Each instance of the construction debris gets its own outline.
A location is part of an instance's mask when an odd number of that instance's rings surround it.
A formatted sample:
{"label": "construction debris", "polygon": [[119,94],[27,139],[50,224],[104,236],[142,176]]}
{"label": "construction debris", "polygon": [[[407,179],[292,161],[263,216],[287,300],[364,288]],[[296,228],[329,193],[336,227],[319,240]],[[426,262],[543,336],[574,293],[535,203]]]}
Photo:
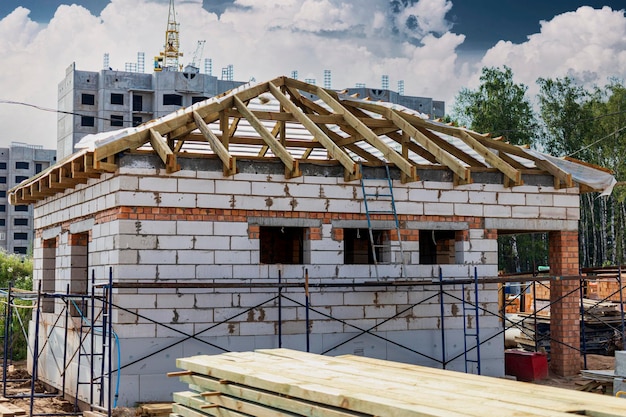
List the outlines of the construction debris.
{"label": "construction debris", "polygon": [[623,400],[600,395],[542,386],[539,391],[536,385],[351,355],[330,357],[284,349],[270,349],[251,352],[240,352],[179,358],[176,366],[190,372],[177,373],[179,379],[189,385],[189,391],[174,393],[173,413],[186,417],[219,416],[312,416],[318,417],[413,416],[495,416],[512,415],[565,417],[574,414],[613,416],[626,416]]}

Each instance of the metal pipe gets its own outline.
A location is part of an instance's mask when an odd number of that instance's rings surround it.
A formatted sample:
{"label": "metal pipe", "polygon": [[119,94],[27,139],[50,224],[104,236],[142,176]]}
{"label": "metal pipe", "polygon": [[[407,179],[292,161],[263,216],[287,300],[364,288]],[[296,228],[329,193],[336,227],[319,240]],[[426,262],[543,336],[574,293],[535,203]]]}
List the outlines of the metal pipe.
{"label": "metal pipe", "polygon": [[481,375],[481,365],[480,348],[479,315],[479,311],[478,304],[479,300],[478,293],[479,288],[478,287],[478,278],[477,269],[475,266],[474,273],[475,282],[474,285],[475,304],[476,312],[475,322],[476,338],[477,360],[477,371],[478,375]]}
{"label": "metal pipe", "polygon": [[306,351],[310,353],[310,346],[309,323],[309,280],[308,269],[309,268],[305,269],[305,299],[306,307],[305,305],[306,323]]}
{"label": "metal pipe", "polygon": [[443,284],[442,268],[439,267],[439,282],[440,314],[440,319],[441,339],[441,343],[442,357],[441,361],[443,369],[446,369],[446,358],[445,339],[444,313],[445,314],[443,295],[444,297]]}
{"label": "metal pipe", "polygon": [[278,270],[278,344],[279,348],[282,348],[282,281],[282,274],[281,270]]}
{"label": "metal pipe", "polygon": [[33,366],[31,378],[30,406],[30,416],[33,416],[34,407],[35,385],[37,378],[38,371],[37,370],[38,365],[39,347],[39,327],[41,307],[41,296],[42,282],[40,279],[38,287],[38,293],[36,310],[35,329],[33,352]]}

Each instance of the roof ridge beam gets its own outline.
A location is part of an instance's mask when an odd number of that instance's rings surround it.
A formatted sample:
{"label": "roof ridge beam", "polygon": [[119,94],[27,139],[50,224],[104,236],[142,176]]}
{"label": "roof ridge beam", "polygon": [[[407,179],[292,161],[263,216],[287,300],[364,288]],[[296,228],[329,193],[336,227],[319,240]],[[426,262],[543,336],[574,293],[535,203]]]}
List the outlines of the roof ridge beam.
{"label": "roof ridge beam", "polygon": [[344,176],[352,180],[358,179],[360,175],[358,165],[333,141],[324,133],[320,127],[311,120],[284,94],[270,81],[269,86],[270,91],[286,110],[290,113],[313,135],[316,140],[324,146],[328,152],[329,156],[339,161],[346,171]]}

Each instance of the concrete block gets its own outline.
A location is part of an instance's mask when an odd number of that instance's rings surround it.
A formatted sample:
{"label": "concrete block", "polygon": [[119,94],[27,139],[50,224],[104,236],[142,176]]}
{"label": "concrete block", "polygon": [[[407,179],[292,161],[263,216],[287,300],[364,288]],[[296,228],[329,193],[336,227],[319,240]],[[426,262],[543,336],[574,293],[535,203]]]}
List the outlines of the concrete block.
{"label": "concrete block", "polygon": [[134,191],[122,191],[115,193],[115,204],[119,206],[135,206],[152,207],[156,207],[158,202],[158,193],[154,192],[150,192],[144,191],[140,192]]}
{"label": "concrete block", "polygon": [[220,251],[215,251],[215,264],[251,264],[251,258],[250,251],[233,251],[235,250],[224,251],[218,250]]}
{"label": "concrete block", "polygon": [[617,377],[613,379],[613,396],[616,396],[618,392],[626,392],[626,378],[621,377]]}
{"label": "concrete block", "polygon": [[239,324],[239,329],[240,335],[244,336],[267,335],[276,335],[275,322],[256,322],[252,323],[248,322],[243,322]]}
{"label": "concrete block", "polygon": [[448,191],[442,191],[440,195],[439,202],[461,203],[469,203],[469,195],[467,191],[455,190],[450,190]]}
{"label": "concrete block", "polygon": [[336,185],[317,185],[318,189],[317,193],[312,193],[311,196],[317,195],[319,199],[362,199],[362,193],[359,185],[355,184],[340,184]]}
{"label": "concrete block", "polygon": [[269,197],[259,196],[232,196],[231,200],[231,206],[233,209],[248,210],[265,210],[269,209],[273,207],[273,199]]}
{"label": "concrete block", "polygon": [[189,208],[193,208],[197,206],[196,202],[197,198],[196,194],[170,193],[160,193],[159,196],[158,207],[170,207]]}
{"label": "concrete block", "polygon": [[196,279],[229,279],[233,278],[233,265],[196,265]]}
{"label": "concrete block", "polygon": [[138,262],[142,264],[176,264],[178,261],[175,251],[159,250],[138,250]]}
{"label": "concrete block", "polygon": [[408,197],[410,201],[421,202],[439,202],[439,189],[410,189]]}
{"label": "concrete block", "polygon": [[139,189],[146,191],[167,192],[177,192],[177,188],[178,180],[175,178],[159,176],[160,177],[139,177]]}
{"label": "concrete block", "polygon": [[394,318],[389,320],[385,320],[376,327],[376,331],[382,332],[397,331],[408,331],[408,321],[404,318]]}
{"label": "concrete block", "polygon": [[224,236],[195,236],[191,239],[194,242],[193,247],[194,249],[215,250],[228,250],[230,247],[230,239]]}
{"label": "concrete block", "polygon": [[180,250],[176,251],[176,264],[191,264],[196,265],[200,263],[210,264],[214,264],[214,251],[193,249],[191,250]]}
{"label": "concrete block", "polygon": [[214,227],[214,236],[248,236],[248,224],[244,222],[215,222]]}
{"label": "concrete block", "polygon": [[217,293],[197,294],[193,294],[194,299],[193,303],[193,307],[200,309],[218,308],[233,307],[233,294],[227,293],[219,292]]}
{"label": "concrete block", "polygon": [[338,333],[342,333],[344,326],[341,322],[334,320],[313,320],[310,322],[311,328],[311,334],[319,334]]}
{"label": "concrete block", "polygon": [[168,324],[168,327],[163,326],[161,325],[157,326],[156,333],[156,338],[171,338],[178,337],[176,338],[187,337],[184,335],[192,335],[194,331],[195,323],[186,323],[184,324]]}
{"label": "concrete block", "polygon": [[270,277],[268,265],[260,264],[253,264],[249,265],[233,265],[233,273],[234,277],[238,278],[251,279],[267,279],[276,278],[277,282],[277,275],[271,276]]}
{"label": "concrete block", "polygon": [[392,317],[395,315],[396,311],[395,305],[366,305],[363,310],[365,318],[374,318],[387,319]]}
{"label": "concrete block", "polygon": [[176,221],[176,235],[207,235],[209,236],[213,234],[213,222],[204,222],[200,223],[196,221]]}
{"label": "concrete block", "polygon": [[468,251],[475,251],[479,252],[484,251],[498,251],[498,244],[497,240],[493,239],[474,239],[469,242],[470,246]]}
{"label": "concrete block", "polygon": [[454,215],[454,210],[455,204],[449,203],[424,203],[424,215],[446,216],[450,216]]}
{"label": "concrete block", "polygon": [[484,205],[484,217],[502,217],[511,218],[511,206],[488,205]]}
{"label": "concrete block", "polygon": [[283,197],[287,197],[291,196],[289,192],[289,184],[285,184],[280,182],[259,182],[257,181],[251,181],[251,192],[248,194],[260,196]]}
{"label": "concrete block", "polygon": [[174,235],[167,235],[163,236],[157,236],[158,240],[158,248],[164,250],[187,250],[194,249],[194,237],[190,236],[180,235],[182,236]]}
{"label": "concrete block", "polygon": [[526,194],[526,204],[530,206],[546,206],[550,207],[554,205],[554,195],[547,193],[537,194]]}
{"label": "concrete block", "polygon": [[526,198],[525,194],[508,192],[498,192],[496,199],[498,204],[505,205],[523,206],[526,205]]}
{"label": "concrete block", "polygon": [[196,269],[195,265],[166,265],[159,264],[157,267],[157,279],[166,280],[183,280],[194,279],[196,278],[195,273]]}
{"label": "concrete block", "polygon": [[115,183],[114,182],[111,188],[114,191],[120,190],[131,191],[135,191],[139,190],[139,178],[134,176],[124,175],[119,175],[114,179]]}
{"label": "concrete block", "polygon": [[471,191],[467,194],[469,194],[469,203],[474,204],[497,204],[497,192],[475,191]]}
{"label": "concrete block", "polygon": [[573,220],[575,221],[580,220],[580,209],[578,208],[567,208],[566,215],[567,220]]}
{"label": "concrete block", "polygon": [[453,206],[453,214],[459,216],[472,216],[481,217],[484,215],[483,208],[482,204],[469,204],[455,203]]}
{"label": "concrete block", "polygon": [[539,207],[539,218],[544,219],[567,219],[567,209],[564,207]]}
{"label": "concrete block", "polygon": [[555,194],[554,197],[554,206],[560,207],[579,208],[580,204],[580,197],[575,194]]}
{"label": "concrete block", "polygon": [[176,235],[176,221],[170,220],[165,221],[163,220],[142,220],[134,222],[135,228],[135,232],[138,234],[143,234],[151,236],[154,235],[156,236],[161,235]]}
{"label": "concrete block", "polygon": [[252,195],[252,187],[251,182],[247,181],[236,181],[225,179],[215,180],[215,194],[242,195]]}
{"label": "concrete block", "polygon": [[175,308],[190,307],[194,305],[194,294],[166,293],[160,293],[155,295],[157,303],[153,308]]}
{"label": "concrete block", "polygon": [[539,215],[539,206],[514,206],[511,208],[512,216],[516,218],[537,218]]}
{"label": "concrete block", "polygon": [[364,309],[363,305],[357,305],[349,306],[333,306],[331,310],[332,310],[332,317],[343,320],[360,319],[364,318]]}
{"label": "concrete block", "polygon": [[237,208],[237,206],[233,207],[232,194],[198,194],[197,196],[196,203],[198,208],[220,208],[224,209]]}
{"label": "concrete block", "polygon": [[156,294],[117,294],[113,296],[113,303],[119,306],[127,308],[133,308],[137,309],[148,308],[156,308],[156,301],[157,297]]}
{"label": "concrete block", "polygon": [[215,186],[214,181],[206,179],[186,178],[179,178],[177,184],[178,185],[177,190],[180,193],[203,194],[215,194]]}
{"label": "concrete block", "polygon": [[118,276],[123,277],[128,280],[153,280],[157,275],[157,270],[156,265],[118,265],[115,269]]}
{"label": "concrete block", "polygon": [[409,201],[401,201],[396,203],[396,210],[398,214],[424,215],[424,208],[423,203],[419,202]]}

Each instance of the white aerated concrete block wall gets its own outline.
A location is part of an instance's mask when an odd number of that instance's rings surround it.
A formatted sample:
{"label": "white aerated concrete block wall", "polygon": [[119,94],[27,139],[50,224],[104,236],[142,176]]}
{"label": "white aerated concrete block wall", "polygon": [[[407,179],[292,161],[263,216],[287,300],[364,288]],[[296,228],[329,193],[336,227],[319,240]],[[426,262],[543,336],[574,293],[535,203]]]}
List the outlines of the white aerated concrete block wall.
{"label": "white aerated concrete block wall", "polygon": [[[455,264],[420,265],[420,245],[417,239],[402,242],[407,263],[405,280],[415,280],[415,285],[378,285],[402,277],[400,264],[378,265],[378,279],[373,265],[344,265],[344,241],[334,238],[333,228],[367,228],[360,184],[356,182],[344,183],[343,178],[307,176],[286,180],[280,175],[242,173],[225,179],[221,172],[184,170],[171,175],[139,164],[82,184],[37,204],[35,226],[40,237],[35,241],[35,281],[42,279],[43,238],[58,238],[56,291],[63,291],[71,276],[71,253],[67,243],[70,228],[79,223],[89,225],[89,272],[99,285],[108,282],[110,272],[115,283],[133,286],[137,283],[164,284],[143,288],[116,288],[113,294],[113,326],[121,344],[121,365],[134,363],[122,370],[120,406],[143,401],[168,401],[170,391],[183,389],[166,372],[175,370],[176,357],[280,346],[326,354],[359,354],[373,357],[464,370],[463,333],[472,331],[477,317],[463,318],[463,299],[474,303],[474,286],[453,283],[474,278],[497,276],[497,243],[494,230],[506,228],[518,230],[557,230],[576,227],[578,216],[578,191],[539,186],[505,187],[499,184],[474,184],[455,186],[451,182],[421,181],[405,184],[393,183],[397,212],[407,228],[461,231],[464,238],[455,242]],[[303,265],[260,265],[259,240],[249,236],[254,221],[267,218],[279,225],[282,220],[309,222],[307,227],[319,228],[321,239],[307,240],[309,261]],[[490,340],[481,345],[482,373],[503,376],[503,338],[498,313],[498,292],[496,284],[481,284],[479,292],[481,340]],[[42,378],[53,385],[58,378],[51,364],[51,346],[45,353]],[[43,321],[54,324],[56,314],[44,314]],[[283,283],[296,286],[277,290],[279,273]],[[310,286],[307,299],[303,285],[307,276]],[[230,286],[201,288],[210,283]],[[203,219],[218,209],[222,214]],[[372,185],[382,190],[385,183]],[[179,288],[164,287],[179,283]],[[59,300],[56,313],[63,307]]]}

